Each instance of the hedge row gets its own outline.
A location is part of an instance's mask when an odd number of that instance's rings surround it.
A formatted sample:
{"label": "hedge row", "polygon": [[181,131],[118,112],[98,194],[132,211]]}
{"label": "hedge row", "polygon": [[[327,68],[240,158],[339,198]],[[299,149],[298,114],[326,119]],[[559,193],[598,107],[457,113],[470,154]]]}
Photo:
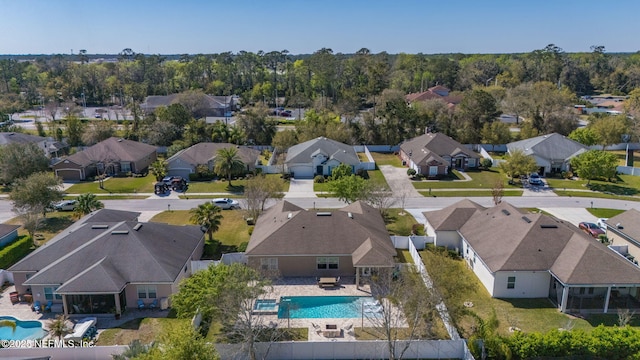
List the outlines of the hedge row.
{"label": "hedge row", "polygon": [[18,240],[7,246],[0,251],[0,269],[7,269],[32,251],[32,240],[28,235],[23,235],[18,238]]}

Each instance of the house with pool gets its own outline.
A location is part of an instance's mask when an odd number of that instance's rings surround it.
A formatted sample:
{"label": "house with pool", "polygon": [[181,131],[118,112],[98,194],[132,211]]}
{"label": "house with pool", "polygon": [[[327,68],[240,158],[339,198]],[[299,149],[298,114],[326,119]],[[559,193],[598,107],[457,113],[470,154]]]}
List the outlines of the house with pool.
{"label": "house with pool", "polygon": [[138,308],[139,301],[146,305],[154,303],[158,309],[168,305],[168,297],[178,290],[179,281],[191,275],[191,260],[200,260],[204,244],[204,233],[199,226],[179,226],[160,223],[143,223],[136,221],[140,213],[102,209],[82,219],[8,269],[13,273],[16,290],[21,294],[30,293],[34,301],[39,300],[43,305],[50,301],[55,305],[51,308],[67,314],[92,314],[111,313],[120,314],[128,308]]}
{"label": "house with pool", "polygon": [[281,201],[259,216],[245,253],[250,266],[266,273],[275,273],[280,276],[289,277],[323,277],[356,276],[356,284],[360,284],[360,276],[369,274],[377,268],[389,268],[394,266],[394,258],[396,251],[391,241],[383,219],[379,211],[363,202],[359,201],[333,211],[324,211],[306,210],[286,201]]}
{"label": "house with pool", "polygon": [[640,310],[640,269],[625,258],[598,241],[588,236],[574,225],[541,213],[526,213],[506,202],[488,209],[466,199],[443,209],[423,213],[428,222],[427,231],[435,234],[435,245],[457,250],[490,294],[498,298],[548,298],[563,312],[606,313],[624,309]]}

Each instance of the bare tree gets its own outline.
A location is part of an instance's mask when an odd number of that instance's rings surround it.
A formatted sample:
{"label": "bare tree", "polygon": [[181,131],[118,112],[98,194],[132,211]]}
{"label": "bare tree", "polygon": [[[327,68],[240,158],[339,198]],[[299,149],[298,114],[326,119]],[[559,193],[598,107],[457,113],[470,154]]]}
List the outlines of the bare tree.
{"label": "bare tree", "polygon": [[494,184],[493,188],[492,189],[492,195],[494,204],[496,205],[500,204],[504,195],[504,184],[502,180],[503,179],[498,179]]}
{"label": "bare tree", "polygon": [[267,200],[272,198],[274,199],[278,199],[283,197],[284,184],[282,179],[272,176],[259,175],[247,181],[244,190],[244,194],[247,199],[247,216],[256,219],[264,209]]}
{"label": "bare tree", "polygon": [[386,184],[382,184],[372,183],[369,181],[367,181],[366,188],[364,192],[365,201],[372,206],[378,209],[385,219],[388,215],[388,210],[393,207],[397,200],[392,196],[392,192]]}
{"label": "bare tree", "polygon": [[401,210],[400,211],[399,215],[404,216],[405,214],[404,210],[406,206],[406,202],[409,194],[408,191],[401,191],[403,192],[399,195],[398,200],[400,203]]}
{"label": "bare tree", "polygon": [[386,341],[388,348],[388,359],[402,359],[410,345],[411,341],[431,335],[432,325],[428,319],[435,316],[435,309],[437,302],[437,297],[428,290],[418,274],[408,269],[401,271],[390,268],[379,268],[376,274],[372,275],[371,294],[378,300],[372,304],[364,304],[362,309],[363,319],[366,318],[370,326],[362,329]]}
{"label": "bare tree", "polygon": [[622,327],[627,326],[625,325],[631,324],[630,323],[635,315],[635,311],[631,311],[628,309],[618,309],[618,325]]}

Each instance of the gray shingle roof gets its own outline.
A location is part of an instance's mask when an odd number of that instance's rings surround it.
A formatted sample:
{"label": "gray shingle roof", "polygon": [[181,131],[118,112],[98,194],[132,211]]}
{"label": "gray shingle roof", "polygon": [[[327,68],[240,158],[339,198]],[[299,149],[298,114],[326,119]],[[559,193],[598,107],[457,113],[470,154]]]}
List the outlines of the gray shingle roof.
{"label": "gray shingle roof", "polygon": [[108,160],[119,161],[129,161],[133,162],[138,161],[156,152],[157,148],[154,146],[130,140],[123,139],[115,137],[111,137],[84,150],[71,155],[66,158],[61,160],[60,162],[67,160],[82,166],[87,166],[97,162]]}
{"label": "gray shingle roof", "polygon": [[[640,284],[640,269],[614,253],[601,243],[594,240],[572,225],[543,214],[526,214],[508,203],[504,202],[494,207],[476,210],[458,230],[486,265],[491,272],[504,271],[551,271],[563,283],[572,285],[603,284]],[[431,223],[430,212],[424,214]],[[452,213],[450,209],[446,213]]]}
{"label": "gray shingle roof", "polygon": [[626,211],[608,219],[606,222],[609,228],[616,232],[626,235],[626,237],[633,239],[638,242],[640,242],[640,211],[632,208],[632,209]]}
{"label": "gray shingle roof", "polygon": [[405,142],[400,145],[400,149],[406,154],[411,154],[411,158],[415,164],[425,165],[435,160],[440,163],[448,163],[443,157],[453,157],[457,155],[462,154],[470,158],[479,159],[479,156],[474,152],[470,150],[463,145],[442,133],[426,133],[426,134],[416,137]]}
{"label": "gray shingle roof", "polygon": [[334,140],[323,137],[319,137],[291,147],[287,152],[285,163],[287,164],[302,163],[311,163],[313,156],[319,153],[326,155],[328,159],[335,159],[342,163],[350,165],[358,165],[360,161],[356,152],[352,146],[344,144]]}
{"label": "gray shingle roof", "polygon": [[391,264],[396,253],[385,226],[384,221],[378,210],[361,202],[357,202],[335,211],[329,215],[305,210],[285,201],[281,201],[259,217],[246,251],[247,256],[335,255],[353,255],[355,265],[387,266]]}
{"label": "gray shingle roof", "polygon": [[523,151],[525,155],[535,155],[548,160],[554,159],[559,160],[566,160],[578,155],[588,150],[587,147],[562,135],[553,132],[552,134],[544,135],[507,144],[507,148],[509,152],[519,149]]}
{"label": "gray shingle roof", "polygon": [[437,231],[454,231],[460,229],[477,210],[484,210],[484,207],[474,202],[467,199],[464,199],[456,203],[441,210],[425,212],[423,214],[428,220],[432,227]]}
{"label": "gray shingle roof", "polygon": [[[124,222],[108,223],[85,222],[65,236],[50,244],[45,245],[10,268],[11,271],[38,271],[26,281],[24,285],[44,285],[59,284],[58,293],[108,293],[119,292],[128,283],[172,283],[179,275],[195,249],[203,238],[204,234],[198,226],[178,226],[159,223],[142,223],[138,230],[134,229],[140,222]],[[93,226],[107,224],[107,228]]]}
{"label": "gray shingle roof", "polygon": [[170,164],[174,159],[179,159],[194,166],[206,164],[216,156],[218,150],[225,148],[229,148],[233,147],[237,148],[238,154],[240,158],[245,164],[250,165],[255,164],[260,154],[259,150],[254,149],[244,146],[238,146],[234,144],[226,143],[218,143],[206,142],[196,144],[175,154],[167,160]]}
{"label": "gray shingle roof", "polygon": [[0,237],[6,236],[8,234],[14,231],[20,227],[20,225],[14,225],[4,224],[0,224]]}

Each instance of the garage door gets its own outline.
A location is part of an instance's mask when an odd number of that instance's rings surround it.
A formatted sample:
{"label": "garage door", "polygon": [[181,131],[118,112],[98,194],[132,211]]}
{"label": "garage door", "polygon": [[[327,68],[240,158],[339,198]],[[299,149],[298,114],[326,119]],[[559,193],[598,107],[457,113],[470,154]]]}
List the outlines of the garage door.
{"label": "garage door", "polygon": [[81,174],[80,170],[66,169],[62,169],[60,170],[56,170],[56,175],[61,178],[65,181],[78,181],[83,180],[85,179],[81,179]]}
{"label": "garage door", "polygon": [[289,167],[290,172],[292,173],[294,178],[301,179],[311,179],[314,177],[314,173],[313,168],[311,165],[296,165],[298,166]]}
{"label": "garage door", "polygon": [[190,173],[189,169],[169,169],[167,172],[167,176],[180,176],[188,180],[189,180],[189,173]]}

